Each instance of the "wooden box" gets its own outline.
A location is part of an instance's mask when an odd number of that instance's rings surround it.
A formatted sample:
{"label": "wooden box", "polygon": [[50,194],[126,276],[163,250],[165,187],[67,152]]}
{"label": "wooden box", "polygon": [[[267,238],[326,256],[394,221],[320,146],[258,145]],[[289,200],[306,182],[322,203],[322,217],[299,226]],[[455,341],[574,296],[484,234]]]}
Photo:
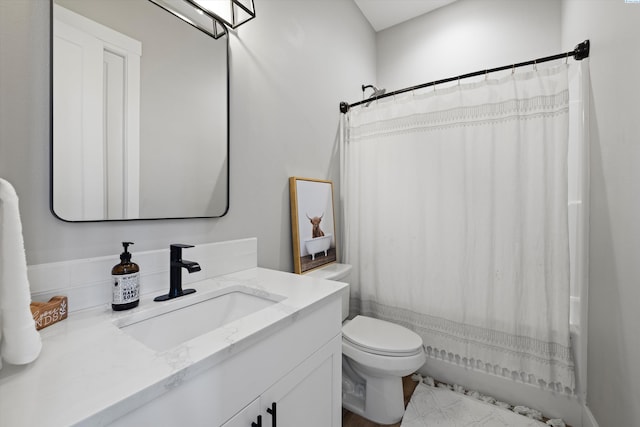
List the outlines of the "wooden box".
{"label": "wooden box", "polygon": [[54,296],[47,302],[33,302],[29,305],[34,319],[37,331],[39,330],[67,318],[68,310],[68,301],[66,296]]}

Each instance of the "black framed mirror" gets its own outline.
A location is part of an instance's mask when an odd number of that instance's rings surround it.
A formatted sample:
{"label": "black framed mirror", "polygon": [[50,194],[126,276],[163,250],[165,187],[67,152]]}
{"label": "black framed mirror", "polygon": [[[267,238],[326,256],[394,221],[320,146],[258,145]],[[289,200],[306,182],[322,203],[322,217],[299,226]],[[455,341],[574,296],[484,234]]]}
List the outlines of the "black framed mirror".
{"label": "black framed mirror", "polygon": [[52,110],[51,171],[51,211],[64,222],[219,217],[226,214],[229,204],[229,46],[226,30],[216,39],[195,26],[187,23],[150,0],[51,0],[51,102]]}

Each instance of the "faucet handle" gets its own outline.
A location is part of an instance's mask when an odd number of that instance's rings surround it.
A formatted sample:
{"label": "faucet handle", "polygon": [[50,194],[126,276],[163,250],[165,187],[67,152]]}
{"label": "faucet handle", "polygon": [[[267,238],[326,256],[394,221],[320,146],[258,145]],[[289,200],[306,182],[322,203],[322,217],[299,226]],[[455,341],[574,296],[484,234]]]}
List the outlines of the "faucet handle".
{"label": "faucet handle", "polygon": [[190,248],[194,247],[193,245],[183,244],[171,244],[170,247],[170,257],[171,261],[180,261],[182,257],[182,249],[186,248]]}
{"label": "faucet handle", "polygon": [[194,245],[184,244],[170,244],[170,248],[179,248],[177,249],[190,248],[195,247]]}

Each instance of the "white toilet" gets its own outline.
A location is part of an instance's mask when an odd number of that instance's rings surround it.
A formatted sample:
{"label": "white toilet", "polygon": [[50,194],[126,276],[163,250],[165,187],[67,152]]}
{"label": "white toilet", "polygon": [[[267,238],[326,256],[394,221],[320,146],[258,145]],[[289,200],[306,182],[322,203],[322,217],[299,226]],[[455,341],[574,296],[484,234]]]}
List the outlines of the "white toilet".
{"label": "white toilet", "polygon": [[[342,346],[343,357],[342,376],[342,406],[350,411],[379,424],[391,424],[399,422],[404,413],[404,403],[402,377],[414,372],[425,363],[426,358],[421,337],[409,329],[393,323],[364,316],[357,316],[353,319],[345,321],[342,328],[343,335]],[[345,282],[351,270],[351,265],[334,263],[307,273],[308,276]],[[347,319],[349,312],[349,299],[348,294],[343,301],[343,320]]]}

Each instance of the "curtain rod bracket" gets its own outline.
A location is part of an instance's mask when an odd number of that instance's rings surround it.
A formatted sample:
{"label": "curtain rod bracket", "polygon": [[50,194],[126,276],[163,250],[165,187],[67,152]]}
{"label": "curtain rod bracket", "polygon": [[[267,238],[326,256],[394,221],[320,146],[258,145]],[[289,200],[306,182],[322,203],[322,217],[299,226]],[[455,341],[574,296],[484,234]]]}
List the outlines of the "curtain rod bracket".
{"label": "curtain rod bracket", "polygon": [[346,114],[349,110],[349,104],[346,102],[340,102],[340,112],[344,114]]}
{"label": "curtain rod bracket", "polygon": [[578,44],[574,49],[574,54],[573,56],[575,60],[581,60],[586,58],[589,57],[590,46],[590,42],[588,39]]}

